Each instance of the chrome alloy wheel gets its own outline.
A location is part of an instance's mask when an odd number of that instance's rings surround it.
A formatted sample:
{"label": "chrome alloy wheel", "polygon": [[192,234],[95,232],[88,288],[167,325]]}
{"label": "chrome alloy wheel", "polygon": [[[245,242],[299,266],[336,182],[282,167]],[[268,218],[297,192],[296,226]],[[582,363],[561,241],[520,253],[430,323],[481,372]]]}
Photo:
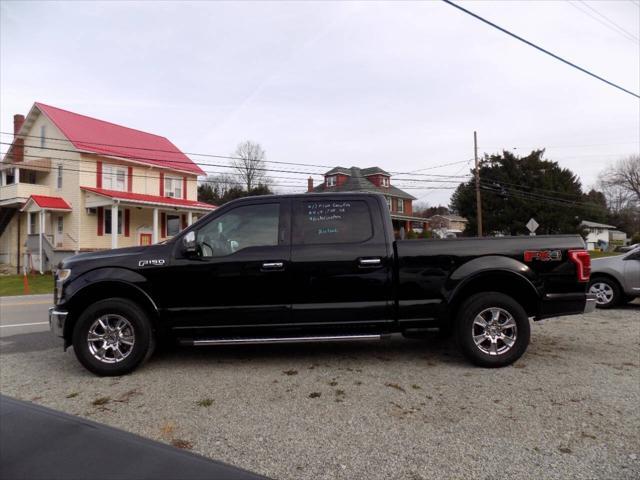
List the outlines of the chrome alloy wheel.
{"label": "chrome alloy wheel", "polygon": [[596,305],[607,305],[613,300],[614,294],[613,288],[609,284],[602,282],[593,283],[589,289],[589,293],[596,295]]}
{"label": "chrome alloy wheel", "polygon": [[515,344],[517,336],[517,328],[515,320],[509,312],[501,308],[495,307],[491,307],[480,312],[475,318],[472,327],[472,333],[474,342],[478,349],[487,354],[492,355],[500,355],[505,353],[511,349]]}
{"label": "chrome alloy wheel", "polygon": [[133,349],[135,341],[135,336],[133,326],[125,317],[115,314],[105,314],[97,319],[90,327],[87,336],[87,341],[89,350],[93,357],[101,362],[111,364],[120,362],[129,356]]}

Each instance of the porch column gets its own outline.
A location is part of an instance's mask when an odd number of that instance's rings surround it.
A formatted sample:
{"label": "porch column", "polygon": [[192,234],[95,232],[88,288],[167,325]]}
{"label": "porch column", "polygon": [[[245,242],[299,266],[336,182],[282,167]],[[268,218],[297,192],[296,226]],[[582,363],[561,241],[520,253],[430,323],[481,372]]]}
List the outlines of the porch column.
{"label": "porch column", "polygon": [[43,208],[39,213],[39,225],[40,223],[39,230],[39,270],[40,274],[44,273],[43,266],[44,268],[43,255],[43,240],[45,224],[45,211]]}
{"label": "porch column", "polygon": [[155,244],[158,242],[158,209],[154,207],[153,212],[153,218],[152,239],[152,243]]}
{"label": "porch column", "polygon": [[6,185],[6,172],[7,171],[4,170],[0,171],[0,186]]}
{"label": "porch column", "polygon": [[406,222],[405,220],[405,226],[406,232],[411,232],[412,230],[412,226],[411,222],[407,220]]}
{"label": "porch column", "polygon": [[111,208],[111,248],[114,249],[118,247],[118,204],[114,203]]}
{"label": "porch column", "polygon": [[191,211],[190,210],[187,214],[187,226],[188,226],[192,225],[193,221],[193,216]]}
{"label": "porch column", "polygon": [[14,170],[14,182],[15,184],[20,183],[20,169],[17,167],[15,167]]}

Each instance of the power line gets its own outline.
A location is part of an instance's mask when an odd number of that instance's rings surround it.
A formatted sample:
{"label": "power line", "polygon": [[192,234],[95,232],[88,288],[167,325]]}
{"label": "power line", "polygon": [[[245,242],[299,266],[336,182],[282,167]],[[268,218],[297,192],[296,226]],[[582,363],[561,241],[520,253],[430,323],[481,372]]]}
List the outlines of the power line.
{"label": "power line", "polygon": [[[413,186],[395,185],[404,189],[414,189],[418,190],[425,189],[456,188],[458,186],[452,187]],[[62,170],[72,172],[87,173],[95,175],[97,171],[78,168],[71,168],[66,166],[62,166]],[[268,186],[303,188],[302,182],[289,182],[291,183],[270,184],[266,185]],[[59,157],[50,159],[53,161],[64,161],[80,163],[81,162],[90,163],[90,161]],[[202,180],[197,180],[196,183],[214,183],[212,184],[229,183],[224,180],[208,179]],[[131,178],[141,178],[157,180],[159,178],[153,176],[137,174],[131,174]],[[447,183],[453,181],[441,179],[427,180],[420,180],[426,183]],[[53,165],[48,167],[38,167],[40,170],[45,169],[51,172],[56,170],[58,166]],[[293,177],[283,177],[275,176],[276,180],[288,179],[295,180],[304,180]],[[24,154],[25,157],[36,158],[43,158],[35,155]],[[222,174],[241,175],[228,172],[213,172]],[[233,167],[221,166],[224,168],[231,168]],[[187,181],[193,182],[192,179]],[[13,165],[20,167],[14,163]],[[243,182],[236,182],[240,184]]]}
{"label": "power line", "polygon": [[502,27],[458,5],[450,0],[441,0],[444,2],[481,21],[534,48],[560,61],[597,79],[637,98],[640,99],[640,95],[632,92],[581,67],[545,49],[521,37]]}
{"label": "power line", "polygon": [[[159,153],[167,153],[174,154],[181,153],[185,155],[232,160],[244,160],[244,158],[227,155],[222,155],[205,153],[185,152],[127,145],[96,142],[85,140],[66,138],[43,137],[36,135],[26,135],[22,134],[17,137],[24,138],[33,138],[50,140],[58,142],[64,142],[81,143],[94,146],[113,147],[117,147]],[[264,159],[264,163],[269,163],[320,168],[335,168],[335,166],[281,161],[271,160]],[[207,165],[206,163],[189,161],[144,157],[139,160],[168,161],[172,163],[186,164]],[[92,153],[134,160],[138,158],[132,155],[129,156],[116,153],[103,152],[101,153],[89,152]],[[54,150],[78,153],[79,149],[57,149],[50,147],[35,146],[24,146],[30,148],[45,148]],[[423,170],[441,168],[447,166],[464,162],[465,161],[458,161],[445,164],[437,165],[426,168]],[[9,135],[14,136],[14,133],[0,131],[0,135]],[[311,172],[311,174],[318,175],[323,175],[327,172]],[[392,172],[392,174],[407,174],[404,172]],[[0,144],[8,145],[12,145],[12,143],[0,142]]]}
{"label": "power line", "polygon": [[626,35],[636,42],[640,41],[640,38],[631,33],[609,18],[607,17],[596,9],[588,4],[583,0],[576,0],[578,1],[597,15],[612,25],[620,32]]}
{"label": "power line", "polygon": [[568,0],[568,4],[591,18],[615,33],[637,45],[637,41],[634,37],[623,32],[611,25],[596,17],[589,12],[583,9],[578,5]]}

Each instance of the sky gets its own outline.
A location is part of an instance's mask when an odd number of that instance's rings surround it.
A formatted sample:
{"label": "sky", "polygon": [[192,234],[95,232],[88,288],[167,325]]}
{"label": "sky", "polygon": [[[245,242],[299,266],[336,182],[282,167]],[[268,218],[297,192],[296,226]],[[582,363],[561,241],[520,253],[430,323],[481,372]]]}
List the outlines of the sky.
{"label": "sky", "polygon": [[[537,148],[547,148],[545,157],[578,174],[585,189],[592,186],[609,163],[640,151],[640,101],[515,40],[443,2],[114,2],[26,2],[0,1],[0,132],[12,132],[14,113],[26,114],[35,101],[168,137],[184,152],[230,155],[241,140],[260,142],[271,161],[301,163],[305,166],[268,163],[269,168],[303,173],[270,172],[277,192],[305,192],[308,175],[321,182],[321,173],[333,166],[378,166],[396,174],[394,183],[429,205],[448,204],[452,189],[469,171],[473,157],[473,131],[478,131],[479,155],[511,149],[522,156]],[[465,1],[457,3],[513,32],[633,92],[640,93],[640,0],[569,1]],[[228,165],[228,161],[190,155],[195,162]],[[202,165],[206,171],[225,171],[229,169]]]}

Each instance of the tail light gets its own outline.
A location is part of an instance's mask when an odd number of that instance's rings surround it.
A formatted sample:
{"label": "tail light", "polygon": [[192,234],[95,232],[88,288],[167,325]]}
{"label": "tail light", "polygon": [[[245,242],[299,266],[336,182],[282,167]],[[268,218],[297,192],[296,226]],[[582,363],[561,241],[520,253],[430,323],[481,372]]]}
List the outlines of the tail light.
{"label": "tail light", "polygon": [[579,282],[588,282],[590,277],[591,269],[591,259],[589,253],[585,250],[582,249],[578,250],[569,250],[569,259],[576,265],[577,277]]}

